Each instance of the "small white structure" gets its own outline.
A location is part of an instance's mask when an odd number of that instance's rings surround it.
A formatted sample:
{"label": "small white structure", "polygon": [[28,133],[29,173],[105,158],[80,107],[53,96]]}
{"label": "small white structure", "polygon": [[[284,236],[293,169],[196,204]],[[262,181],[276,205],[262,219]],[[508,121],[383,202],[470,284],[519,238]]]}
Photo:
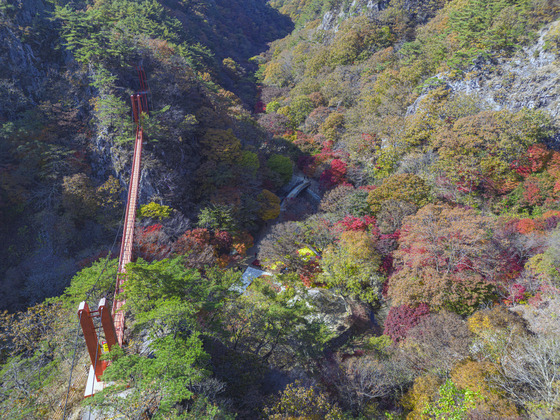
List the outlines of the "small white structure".
{"label": "small white structure", "polygon": [[84,397],[88,397],[92,396],[98,392],[102,391],[106,385],[103,381],[98,381],[94,373],[94,368],[90,365],[89,373],[85,390]]}

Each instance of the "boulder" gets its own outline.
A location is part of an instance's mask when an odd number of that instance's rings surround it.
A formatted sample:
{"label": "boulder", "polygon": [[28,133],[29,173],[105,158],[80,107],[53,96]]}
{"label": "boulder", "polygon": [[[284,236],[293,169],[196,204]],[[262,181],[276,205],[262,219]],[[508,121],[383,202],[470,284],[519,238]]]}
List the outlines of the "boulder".
{"label": "boulder", "polygon": [[352,310],[351,305],[347,302],[345,298],[327,289],[313,288],[308,290],[308,294],[309,300],[316,310],[315,314],[311,315],[312,319],[322,321],[332,333],[341,334],[347,331],[352,327]]}

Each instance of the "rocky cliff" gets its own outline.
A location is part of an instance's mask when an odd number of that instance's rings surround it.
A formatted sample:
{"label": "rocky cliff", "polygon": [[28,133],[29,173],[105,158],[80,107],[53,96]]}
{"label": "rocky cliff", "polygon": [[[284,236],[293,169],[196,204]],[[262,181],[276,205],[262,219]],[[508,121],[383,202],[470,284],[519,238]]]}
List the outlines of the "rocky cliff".
{"label": "rocky cliff", "polygon": [[[453,77],[448,74],[439,74],[435,78],[438,82],[442,82],[455,92],[461,92],[476,97],[489,108],[494,110],[507,109],[516,111],[524,108],[545,110],[553,117],[556,122],[560,122],[560,64],[558,52],[551,48],[548,42],[560,28],[560,21],[556,21],[541,30],[536,40],[530,45],[521,49],[511,58],[482,61],[473,67],[461,78]],[[415,107],[411,107],[408,112],[414,112]]]}

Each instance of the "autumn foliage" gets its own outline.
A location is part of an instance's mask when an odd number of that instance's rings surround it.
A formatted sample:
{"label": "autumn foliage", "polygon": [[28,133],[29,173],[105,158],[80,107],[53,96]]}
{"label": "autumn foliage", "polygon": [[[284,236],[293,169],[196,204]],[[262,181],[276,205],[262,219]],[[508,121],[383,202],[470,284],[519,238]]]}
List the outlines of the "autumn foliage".
{"label": "autumn foliage", "polygon": [[347,164],[341,160],[335,158],[331,163],[330,168],[325,170],[320,177],[320,183],[324,189],[330,189],[345,182],[345,178],[347,170]]}
{"label": "autumn foliage", "polygon": [[161,224],[150,225],[150,226],[135,228],[133,252],[135,256],[148,261],[160,260],[169,256],[171,252],[171,242],[167,234],[165,233]]}
{"label": "autumn foliage", "polygon": [[405,305],[397,306],[393,306],[390,310],[384,325],[384,334],[389,336],[396,342],[400,341],[406,338],[406,335],[409,330],[418,324],[423,317],[429,314],[429,308],[427,304],[421,303],[415,308]]}
{"label": "autumn foliage", "polygon": [[391,177],[384,181],[383,184],[374,190],[370,191],[367,199],[371,212],[375,214],[381,210],[382,203],[387,200],[398,200],[419,206],[425,205],[429,202],[430,194],[430,189],[426,184],[423,179],[413,174],[399,174]]}
{"label": "autumn foliage", "polygon": [[395,304],[416,305],[425,301],[434,309],[446,309],[459,313],[470,313],[481,303],[491,298],[493,294],[495,277],[499,266],[497,250],[495,246],[490,240],[490,234],[495,225],[493,219],[478,214],[474,211],[442,205],[427,205],[414,216],[410,216],[405,219],[399,240],[399,248],[394,254],[396,266],[400,268],[390,279],[388,292]]}
{"label": "autumn foliage", "polygon": [[261,193],[258,197],[258,201],[260,206],[259,211],[259,217],[263,220],[269,220],[274,219],[278,217],[280,213],[280,205],[281,201],[280,198],[270,191],[265,189]]}

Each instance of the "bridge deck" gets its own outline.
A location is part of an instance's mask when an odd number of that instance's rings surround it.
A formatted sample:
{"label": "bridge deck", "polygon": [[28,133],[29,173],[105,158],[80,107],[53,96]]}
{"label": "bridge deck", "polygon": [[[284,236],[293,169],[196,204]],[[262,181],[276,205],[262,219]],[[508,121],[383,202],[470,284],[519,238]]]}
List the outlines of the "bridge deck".
{"label": "bridge deck", "polygon": [[141,173],[140,169],[143,138],[142,128],[138,127],[136,134],[132,167],[125,218],[118,269],[118,273],[112,310],[118,342],[122,346],[124,334],[124,313],[121,309],[125,302],[124,300],[119,300],[118,295],[122,290],[122,286],[126,278],[126,265],[131,261],[132,257],[133,240],[135,223],[138,194],[138,190]]}

